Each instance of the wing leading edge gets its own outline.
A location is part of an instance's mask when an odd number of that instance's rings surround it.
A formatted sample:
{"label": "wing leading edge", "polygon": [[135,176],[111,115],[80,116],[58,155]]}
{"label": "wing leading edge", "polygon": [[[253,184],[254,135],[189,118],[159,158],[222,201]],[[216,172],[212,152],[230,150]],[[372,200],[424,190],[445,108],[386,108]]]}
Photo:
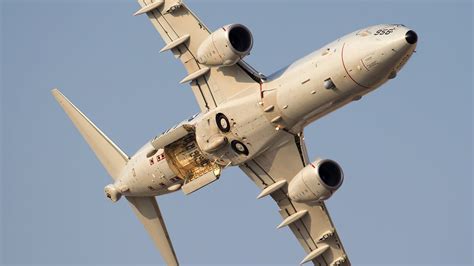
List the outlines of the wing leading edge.
{"label": "wing leading edge", "polygon": [[287,184],[308,162],[305,145],[302,137],[294,136],[288,133],[285,139],[280,145],[276,145],[273,149],[267,151],[240,167],[261,190],[264,195],[267,188],[272,189],[272,185],[278,188],[269,194],[278,204],[283,221],[278,227],[288,226],[308,254],[301,263],[311,261],[316,265],[351,265],[324,203],[325,202],[308,204],[294,202],[287,195]]}

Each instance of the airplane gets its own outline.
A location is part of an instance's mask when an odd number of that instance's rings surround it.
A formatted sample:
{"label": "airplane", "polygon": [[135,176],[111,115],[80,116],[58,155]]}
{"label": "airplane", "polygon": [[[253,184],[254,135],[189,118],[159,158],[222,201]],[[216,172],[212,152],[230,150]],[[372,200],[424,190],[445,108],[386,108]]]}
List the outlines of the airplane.
{"label": "airplane", "polygon": [[114,181],[104,189],[106,197],[115,203],[124,195],[168,265],[179,265],[176,255],[155,197],[181,190],[186,195],[195,192],[219,179],[223,170],[231,166],[238,166],[262,191],[256,198],[272,197],[277,203],[282,220],[278,228],[289,227],[307,254],[300,264],[311,262],[317,265],[351,265],[350,261],[324,203],[342,186],[344,178],[342,167],[332,159],[309,160],[303,132],[307,125],[351,102],[356,101],[396,76],[415,51],[418,39],[416,32],[401,24],[385,24],[368,27],[343,36],[271,75],[266,76],[256,70],[242,59],[252,51],[253,39],[251,31],[243,24],[229,24],[211,32],[199,18],[180,0],[137,0],[141,8],[133,15],[146,15],[166,43],[160,52],[169,51],[182,62],[188,74],[179,82],[190,85],[200,109],[199,113],[158,135],[149,141],[131,157],[126,154],[57,89],[52,90],[52,94],[80,132]]}

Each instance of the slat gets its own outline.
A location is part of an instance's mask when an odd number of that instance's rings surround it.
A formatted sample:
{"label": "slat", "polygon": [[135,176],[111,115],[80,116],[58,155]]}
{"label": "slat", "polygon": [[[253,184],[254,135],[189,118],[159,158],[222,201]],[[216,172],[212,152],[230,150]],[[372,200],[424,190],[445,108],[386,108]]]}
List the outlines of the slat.
{"label": "slat", "polygon": [[210,69],[211,68],[205,67],[195,72],[190,74],[184,78],[184,79],[180,81],[181,84],[186,83],[190,81],[194,80],[208,73]]}
{"label": "slat", "polygon": [[264,189],[257,197],[257,199],[259,199],[269,195],[279,189],[284,186],[287,182],[286,180],[280,180]]}
{"label": "slat", "polygon": [[155,2],[150,4],[143,7],[136,12],[135,11],[134,16],[137,16],[151,11],[157,8],[163,4],[165,2],[162,0],[158,0]]}
{"label": "slat", "polygon": [[160,53],[166,51],[170,50],[177,47],[178,46],[182,44],[188,40],[189,40],[190,36],[191,35],[187,34],[175,40],[163,47],[160,51]]}
{"label": "slat", "polygon": [[278,229],[293,223],[298,220],[302,218],[302,217],[308,213],[308,211],[307,210],[303,210],[298,212],[297,212],[286,218],[281,224],[277,226]]}

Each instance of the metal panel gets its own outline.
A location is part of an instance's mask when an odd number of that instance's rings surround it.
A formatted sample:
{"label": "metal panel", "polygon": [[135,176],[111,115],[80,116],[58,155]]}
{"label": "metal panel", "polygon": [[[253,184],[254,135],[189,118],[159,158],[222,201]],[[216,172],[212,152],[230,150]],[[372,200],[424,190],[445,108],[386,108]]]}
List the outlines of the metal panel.
{"label": "metal panel", "polygon": [[182,186],[183,193],[187,195],[200,189],[217,180],[218,176],[213,172],[215,171],[211,171],[201,176]]}
{"label": "metal panel", "polygon": [[189,134],[190,130],[189,126],[187,125],[181,125],[166,132],[161,135],[154,138],[151,142],[152,146],[157,150],[163,148],[168,145],[184,137]]}

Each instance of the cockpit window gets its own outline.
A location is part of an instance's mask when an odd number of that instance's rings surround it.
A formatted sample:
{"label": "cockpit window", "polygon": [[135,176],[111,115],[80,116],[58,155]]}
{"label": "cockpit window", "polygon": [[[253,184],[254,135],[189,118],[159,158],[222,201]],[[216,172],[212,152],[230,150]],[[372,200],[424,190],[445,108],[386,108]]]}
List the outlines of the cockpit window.
{"label": "cockpit window", "polygon": [[327,90],[331,89],[335,89],[336,87],[331,78],[327,78],[329,79],[324,80],[324,88],[329,89]]}

